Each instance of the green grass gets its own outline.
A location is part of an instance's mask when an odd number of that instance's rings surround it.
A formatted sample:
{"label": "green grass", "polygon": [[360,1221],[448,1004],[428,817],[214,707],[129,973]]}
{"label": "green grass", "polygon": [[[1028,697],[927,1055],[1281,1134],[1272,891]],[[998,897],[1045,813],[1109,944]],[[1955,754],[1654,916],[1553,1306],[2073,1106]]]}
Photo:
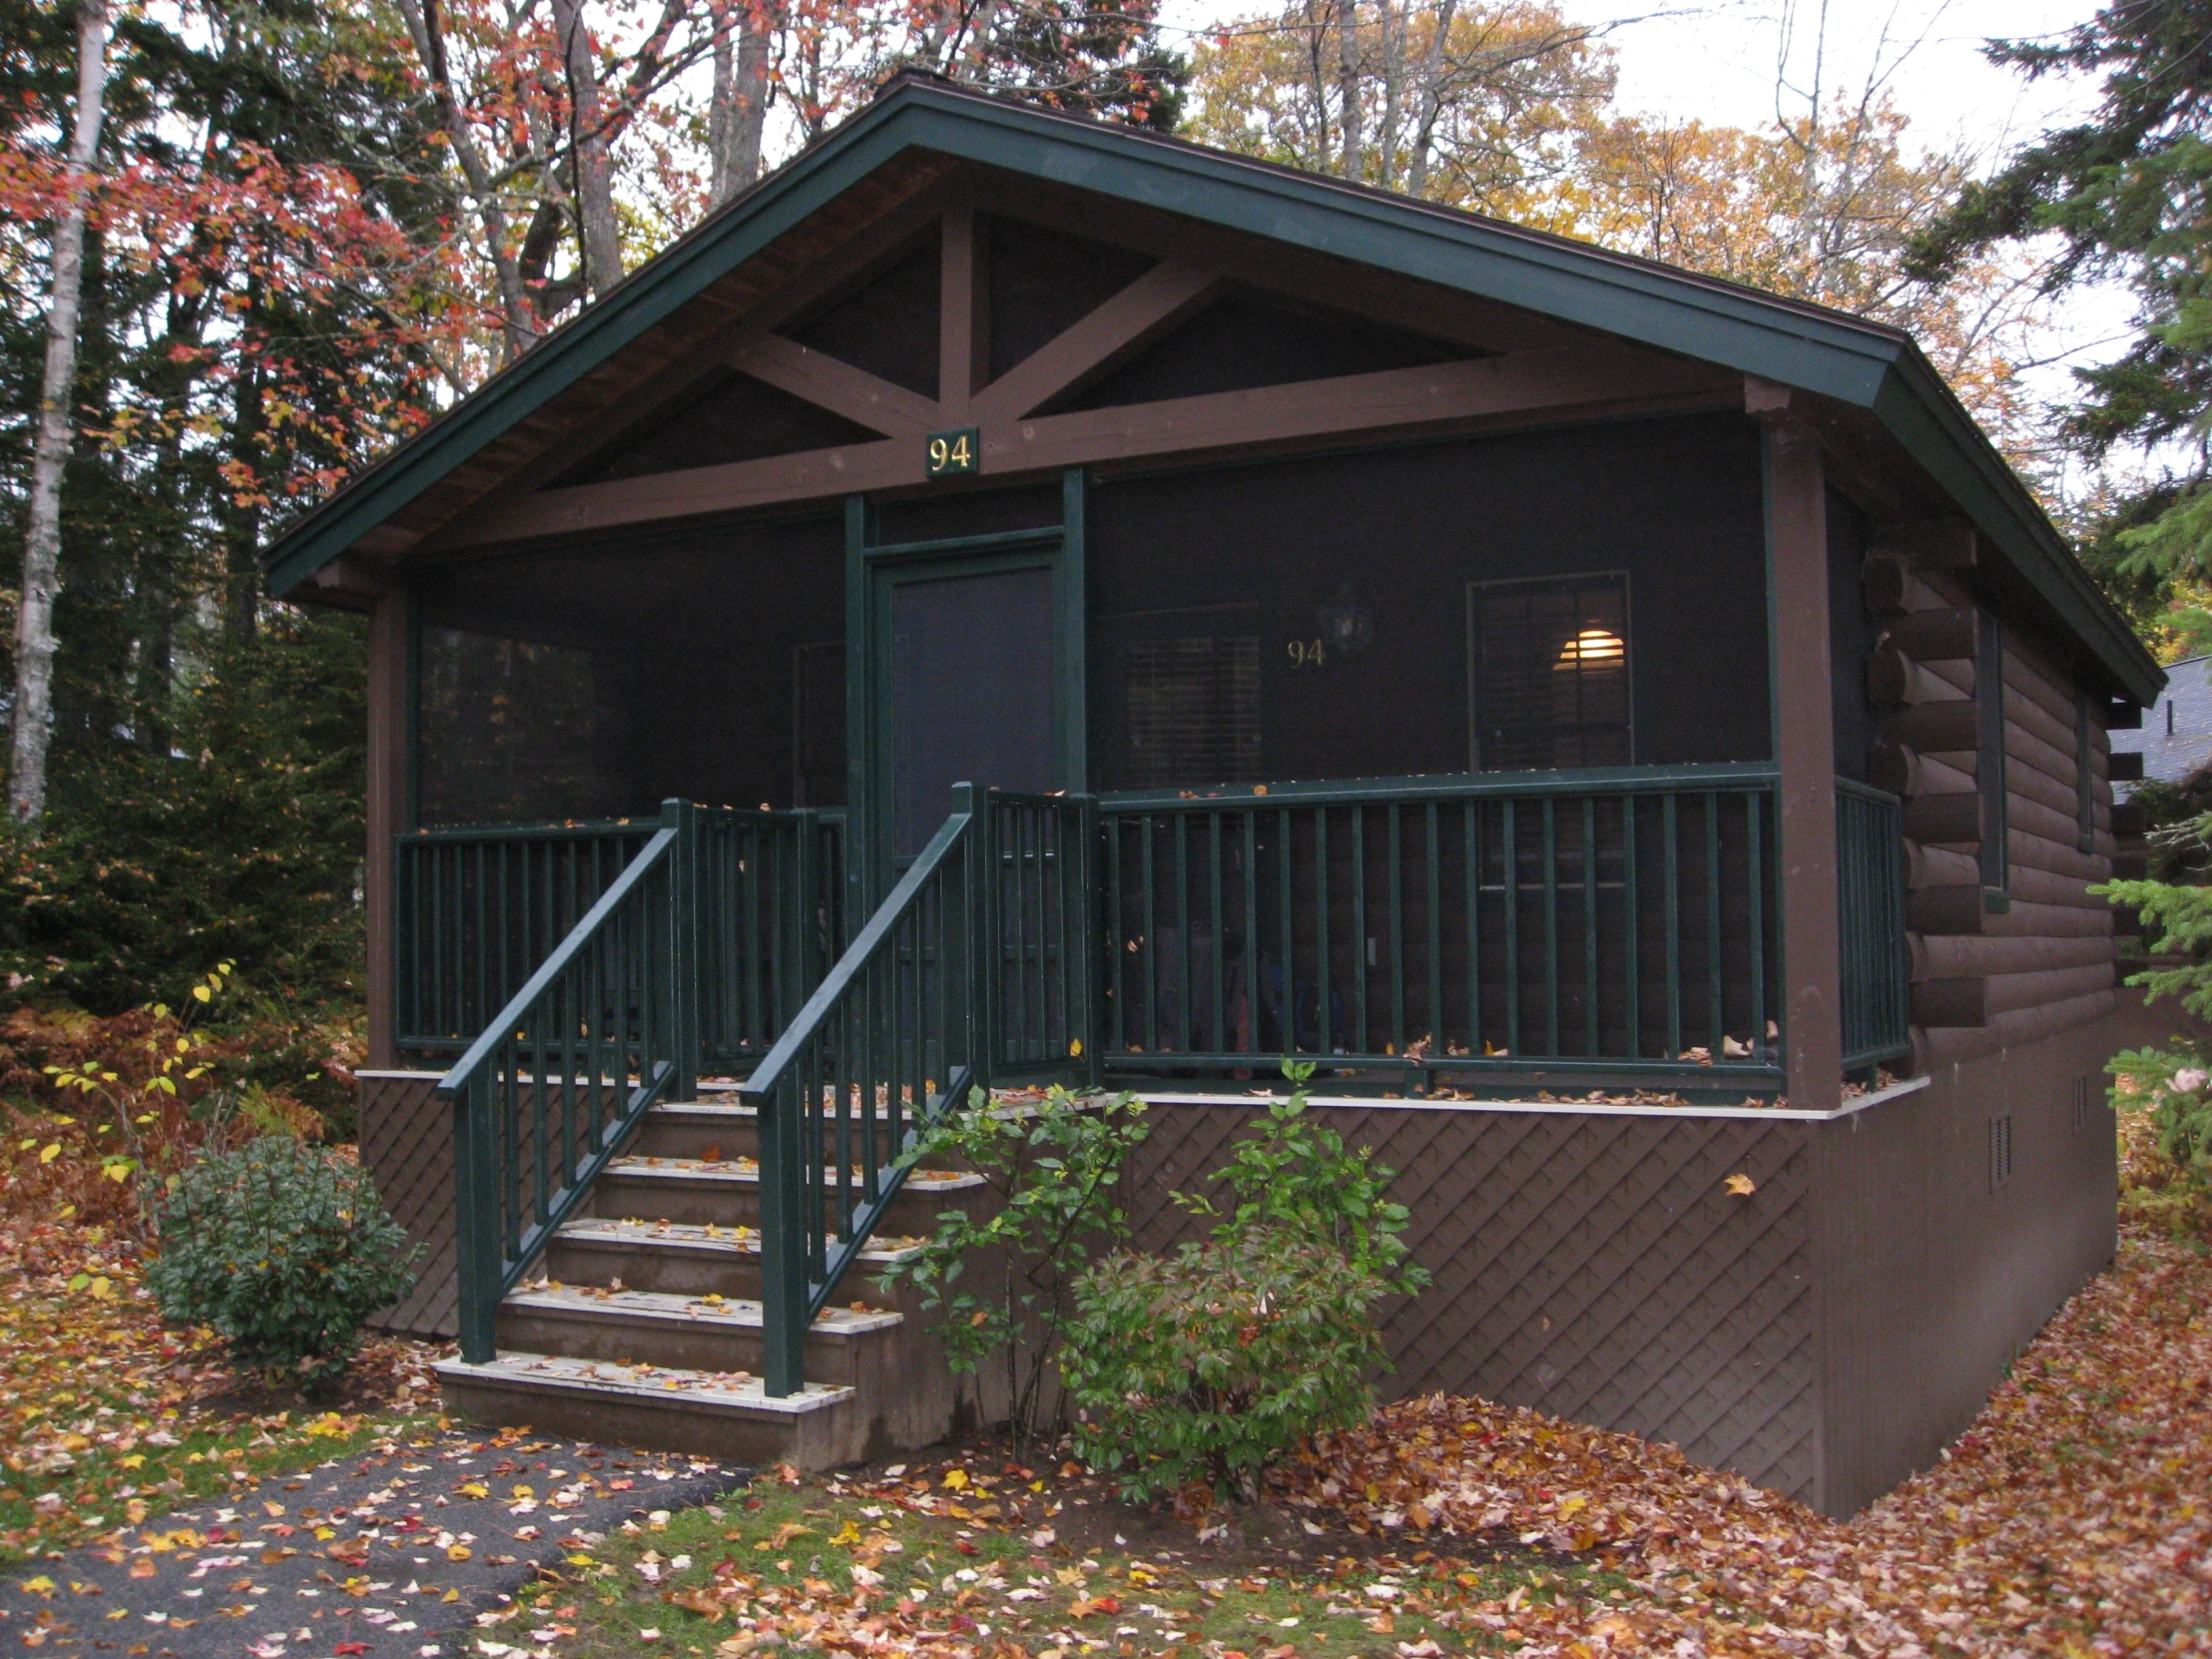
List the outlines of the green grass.
{"label": "green grass", "polygon": [[[881,1613],[906,1604],[908,1623],[942,1629],[949,1623],[986,1649],[1006,1640],[1031,1653],[1157,1654],[1175,1646],[1217,1642],[1255,1658],[1288,1648],[1304,1659],[1397,1655],[1399,1645],[1433,1641],[1445,1654],[1496,1651],[1515,1645],[1488,1631],[1455,1628],[1452,1613],[1475,1605],[1607,1594],[1610,1575],[1537,1557],[1474,1563],[1415,1549],[1405,1557],[1320,1557],[1239,1545],[1228,1556],[1186,1537],[1173,1561],[1123,1548],[1075,1548],[956,1517],[913,1514],[865,1485],[810,1480],[794,1485],[767,1477],[721,1504],[667,1516],[567,1557],[559,1577],[529,1586],[503,1616],[520,1630],[555,1628],[562,1659],[627,1659],[656,1650],[680,1659],[711,1655],[753,1618],[709,1617],[712,1588],[745,1579],[753,1611],[822,1609],[851,1595],[855,1563],[879,1575],[867,1611]],[[640,1564],[657,1565],[660,1579],[648,1582]]]}

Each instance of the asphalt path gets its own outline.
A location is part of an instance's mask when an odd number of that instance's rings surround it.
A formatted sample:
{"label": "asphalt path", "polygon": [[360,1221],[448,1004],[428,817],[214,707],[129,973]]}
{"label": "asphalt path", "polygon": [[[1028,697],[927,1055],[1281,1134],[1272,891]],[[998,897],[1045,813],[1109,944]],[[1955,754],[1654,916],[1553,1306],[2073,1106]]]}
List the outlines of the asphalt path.
{"label": "asphalt path", "polygon": [[479,1615],[500,1612],[538,1569],[626,1524],[650,1528],[657,1514],[713,1500],[749,1479],[749,1471],[694,1458],[628,1451],[521,1434],[444,1431],[238,1488],[223,1500],[154,1518],[86,1546],[0,1569],[0,1644],[93,1659],[529,1659],[558,1629],[526,1630],[520,1617],[479,1623]]}

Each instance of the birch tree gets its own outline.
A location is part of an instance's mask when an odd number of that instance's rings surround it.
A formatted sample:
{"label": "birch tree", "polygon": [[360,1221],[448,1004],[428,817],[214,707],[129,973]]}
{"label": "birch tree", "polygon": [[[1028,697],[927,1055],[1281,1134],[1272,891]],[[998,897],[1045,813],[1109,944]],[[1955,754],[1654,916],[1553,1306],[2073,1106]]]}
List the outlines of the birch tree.
{"label": "birch tree", "polygon": [[46,343],[15,644],[16,675],[8,810],[19,824],[37,824],[45,809],[54,658],[53,609],[59,586],[63,474],[73,445],[78,318],[86,232],[106,90],[108,23],[107,0],[78,0],[78,88],[65,168],[55,204]]}

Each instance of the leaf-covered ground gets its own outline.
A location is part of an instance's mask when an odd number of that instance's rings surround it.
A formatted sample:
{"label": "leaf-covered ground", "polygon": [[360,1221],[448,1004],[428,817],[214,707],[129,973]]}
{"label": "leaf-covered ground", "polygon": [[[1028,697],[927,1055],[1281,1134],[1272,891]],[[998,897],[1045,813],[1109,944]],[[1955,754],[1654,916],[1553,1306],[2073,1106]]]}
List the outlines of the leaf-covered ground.
{"label": "leaf-covered ground", "polygon": [[100,1225],[0,1225],[0,1562],[66,1547],[280,1470],[301,1468],[366,1443],[435,1404],[426,1348],[387,1339],[368,1343],[343,1394],[326,1409],[269,1393],[232,1374],[212,1334],[163,1329],[128,1248]]}
{"label": "leaf-covered ground", "polygon": [[1072,1465],[1022,1467],[992,1445],[817,1480],[767,1478],[726,1507],[662,1517],[582,1550],[485,1622],[491,1659],[747,1658],[783,1648],[888,1655],[1186,1655],[1190,1659],[1435,1659],[1442,1654],[1629,1655],[2086,1656],[2212,1652],[2212,1260],[2163,1236],[2128,1236],[2113,1269],[2068,1304],[2017,1362],[1974,1425],[1937,1464],[1850,1522],[1838,1522],[1640,1440],[1463,1398],[1403,1400],[1279,1474],[1268,1509],[1238,1517],[1126,1509]]}

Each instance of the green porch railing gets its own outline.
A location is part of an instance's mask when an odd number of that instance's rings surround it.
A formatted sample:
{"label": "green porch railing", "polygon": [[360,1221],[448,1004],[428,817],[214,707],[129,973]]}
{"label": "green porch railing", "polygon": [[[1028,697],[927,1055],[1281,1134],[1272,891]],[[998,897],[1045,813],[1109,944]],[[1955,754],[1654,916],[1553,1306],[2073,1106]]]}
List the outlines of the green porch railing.
{"label": "green porch railing", "polygon": [[1840,1011],[1845,1069],[1859,1069],[1910,1053],[1910,969],[1905,936],[1905,879],[1901,803],[1896,797],[1848,779],[1837,779]]}
{"label": "green porch railing", "polygon": [[398,835],[394,841],[395,927],[395,1042],[403,1053],[454,1052],[470,1043],[656,833],[657,823],[649,819],[566,824],[473,826],[436,829]]}
{"label": "green porch railing", "polygon": [[698,1002],[703,1064],[738,1074],[748,1070],[766,1054],[840,950],[844,937],[842,813],[695,809],[684,851],[694,866],[699,962]]}
{"label": "green porch railing", "polygon": [[671,801],[658,830],[495,1016],[437,1087],[453,1106],[460,1343],[463,1359],[479,1364],[494,1357],[496,1309],[657,1099],[689,1096],[698,1046],[694,999],[685,993],[696,973],[690,861],[682,855],[690,807]]}
{"label": "green porch railing", "polygon": [[[658,831],[659,819],[570,824],[441,828],[396,836],[395,1045],[405,1053],[450,1053],[472,1041]],[[692,862],[699,931],[698,1021],[705,1065],[742,1070],[763,1055],[843,940],[841,812],[715,809],[687,805],[679,855]]]}
{"label": "green porch railing", "polygon": [[1112,1075],[1253,1071],[1262,1056],[1297,1054],[1433,1078],[1501,1073],[1631,1073],[1733,1087],[1779,1082],[1774,768],[1715,765],[1265,787],[1248,795],[1112,795],[1099,803],[1105,937],[1103,1064]]}
{"label": "green porch railing", "polygon": [[985,864],[990,886],[983,938],[996,944],[995,962],[986,955],[981,1029],[989,1034],[988,1071],[995,1082],[1092,1077],[1095,1064],[1099,925],[1093,864],[1098,832],[1095,798],[1085,795],[1039,796],[992,791],[980,797],[987,815]]}

